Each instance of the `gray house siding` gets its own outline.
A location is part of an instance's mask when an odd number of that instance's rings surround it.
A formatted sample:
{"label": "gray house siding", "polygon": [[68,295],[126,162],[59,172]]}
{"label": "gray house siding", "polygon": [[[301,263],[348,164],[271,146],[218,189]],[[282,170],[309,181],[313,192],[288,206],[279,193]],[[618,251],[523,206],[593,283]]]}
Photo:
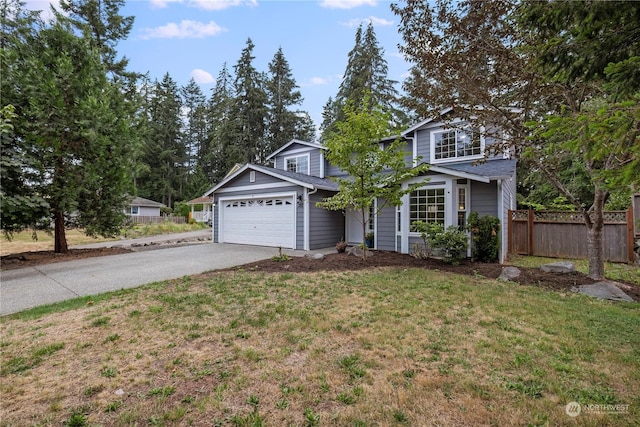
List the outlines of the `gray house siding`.
{"label": "gray house siding", "polygon": [[395,245],[396,235],[396,223],[395,219],[396,215],[396,209],[393,205],[389,207],[384,207],[378,212],[376,228],[376,248],[380,250],[395,251],[396,247]]}
{"label": "gray house siding", "polygon": [[255,172],[255,182],[251,182],[250,177],[250,171],[247,170],[239,176],[230,181],[225,185],[225,189],[229,189],[235,187],[254,186],[258,187],[262,185],[268,184],[272,184],[282,182],[282,180],[278,178],[256,171]]}
{"label": "gray house siding", "polygon": [[280,153],[275,157],[274,168],[285,170],[285,158],[295,156],[309,154],[309,175],[321,177],[321,163],[322,157],[320,148],[314,148],[299,144],[292,144],[287,150]]}
{"label": "gray house siding", "polygon": [[475,181],[471,181],[471,211],[476,212],[481,216],[485,215],[498,216],[498,199],[497,186],[495,181],[493,181],[489,184]]}
{"label": "gray house siding", "polygon": [[417,132],[417,155],[421,157],[421,163],[428,163],[431,161],[430,157],[431,135],[431,130],[422,130]]}
{"label": "gray house siding", "polygon": [[334,246],[339,241],[344,238],[345,228],[345,217],[341,211],[332,211],[316,207],[316,203],[327,197],[331,196],[333,193],[323,191],[319,191],[310,196],[309,209],[309,241],[310,249],[320,249]]}

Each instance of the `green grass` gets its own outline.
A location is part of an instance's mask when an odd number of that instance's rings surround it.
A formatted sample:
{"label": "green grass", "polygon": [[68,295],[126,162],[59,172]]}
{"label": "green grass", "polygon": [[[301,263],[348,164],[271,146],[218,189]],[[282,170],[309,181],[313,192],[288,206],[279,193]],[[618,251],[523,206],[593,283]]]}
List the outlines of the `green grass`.
{"label": "green grass", "polygon": [[[640,306],[635,303],[610,303],[575,294],[562,294],[532,287],[420,269],[389,269],[352,272],[323,272],[311,274],[271,274],[244,272],[221,272],[164,282],[93,298],[12,315],[0,319],[3,352],[0,391],[3,396],[0,418],[8,425],[44,425],[68,420],[89,425],[188,425],[207,420],[213,425],[549,425],[632,426],[640,416]],[[588,405],[629,405],[626,412],[606,414],[582,414],[576,419],[566,416],[565,405],[573,400]],[[112,393],[120,388],[125,392],[121,398]]]}
{"label": "green grass", "polygon": [[[640,286],[640,268],[636,265],[630,264],[605,262],[605,274],[606,278],[615,281],[620,281]],[[526,256],[510,256],[509,263],[515,266],[526,267],[538,267],[547,263],[553,263],[563,261],[569,261],[574,263],[576,270],[584,274],[588,274],[589,265],[588,260],[580,259],[566,259]]]}

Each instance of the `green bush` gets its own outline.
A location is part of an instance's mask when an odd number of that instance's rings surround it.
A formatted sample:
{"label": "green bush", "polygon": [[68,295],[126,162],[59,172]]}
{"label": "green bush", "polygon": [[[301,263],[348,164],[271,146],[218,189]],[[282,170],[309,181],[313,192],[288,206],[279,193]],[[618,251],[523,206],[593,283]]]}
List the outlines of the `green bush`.
{"label": "green bush", "polygon": [[477,212],[473,212],[469,215],[468,222],[468,229],[471,233],[472,251],[472,260],[487,263],[498,262],[499,256],[500,240],[499,242],[500,220],[492,216],[482,216],[481,218]]}
{"label": "green bush", "polygon": [[414,249],[414,256],[422,258],[429,258],[434,250],[438,250],[446,263],[457,264],[466,257],[466,251],[468,247],[468,237],[464,231],[455,226],[450,226],[445,230],[443,225],[438,223],[426,223],[422,221],[413,221],[412,226],[413,230],[420,232],[424,242],[424,246],[421,251]]}

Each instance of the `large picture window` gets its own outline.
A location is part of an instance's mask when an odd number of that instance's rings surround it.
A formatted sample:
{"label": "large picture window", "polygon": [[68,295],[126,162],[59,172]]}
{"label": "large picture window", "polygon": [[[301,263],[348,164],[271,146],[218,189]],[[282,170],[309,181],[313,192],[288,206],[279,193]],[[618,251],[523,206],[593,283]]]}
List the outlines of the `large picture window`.
{"label": "large picture window", "polygon": [[[414,221],[418,221],[445,224],[445,191],[443,187],[438,189],[427,189],[417,190],[410,193],[410,221],[411,225]],[[411,226],[411,231],[415,231],[413,226]]]}
{"label": "large picture window", "polygon": [[285,159],[285,167],[288,171],[300,173],[309,175],[309,155],[301,155],[303,156],[289,157]]}
{"label": "large picture window", "polygon": [[448,130],[433,133],[433,150],[434,160],[438,161],[451,160],[474,156],[478,156],[482,154],[482,143],[480,133],[474,131]]}

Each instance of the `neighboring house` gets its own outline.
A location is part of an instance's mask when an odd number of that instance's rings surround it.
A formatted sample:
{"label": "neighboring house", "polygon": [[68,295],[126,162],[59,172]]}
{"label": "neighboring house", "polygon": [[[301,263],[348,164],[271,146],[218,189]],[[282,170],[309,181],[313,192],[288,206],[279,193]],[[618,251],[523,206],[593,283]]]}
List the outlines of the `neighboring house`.
{"label": "neighboring house", "polygon": [[150,216],[159,217],[161,214],[160,209],[165,206],[164,204],[147,199],[139,197],[133,197],[125,209],[125,214],[128,216]]}
{"label": "neighboring house", "polygon": [[[343,238],[350,244],[359,244],[362,239],[362,226],[357,212],[334,212],[315,207],[317,202],[336,193],[338,188],[332,177],[345,175],[342,171],[328,163],[324,157],[325,148],[319,144],[296,140],[291,140],[267,158],[273,161],[274,167],[269,167],[247,164],[229,175],[204,195],[214,198],[213,242],[249,244],[308,250],[330,247]],[[407,164],[415,166],[420,162],[431,164],[429,172],[414,181],[429,180],[419,189],[405,196],[400,207],[388,206],[381,209],[372,208],[369,228],[374,234],[374,248],[410,253],[416,243],[422,243],[420,235],[412,230],[410,224],[416,220],[439,222],[445,226],[454,225],[464,226],[471,212],[499,217],[501,224],[501,242],[507,242],[507,212],[516,206],[516,161],[505,154],[493,155],[484,162],[475,163],[483,158],[484,150],[494,142],[482,134],[462,131],[447,127],[439,121],[428,118],[403,132],[400,137],[405,146]],[[506,256],[507,245],[502,243],[501,260]],[[383,146],[392,142],[395,137],[380,142]]]}
{"label": "neighboring house", "polygon": [[[211,225],[213,220],[213,216],[212,212],[213,206],[213,197],[203,196],[186,202],[187,205],[191,206],[191,210],[189,218],[194,220],[197,222],[202,222],[207,223]],[[202,210],[196,212],[195,207],[198,205],[202,205]]]}

